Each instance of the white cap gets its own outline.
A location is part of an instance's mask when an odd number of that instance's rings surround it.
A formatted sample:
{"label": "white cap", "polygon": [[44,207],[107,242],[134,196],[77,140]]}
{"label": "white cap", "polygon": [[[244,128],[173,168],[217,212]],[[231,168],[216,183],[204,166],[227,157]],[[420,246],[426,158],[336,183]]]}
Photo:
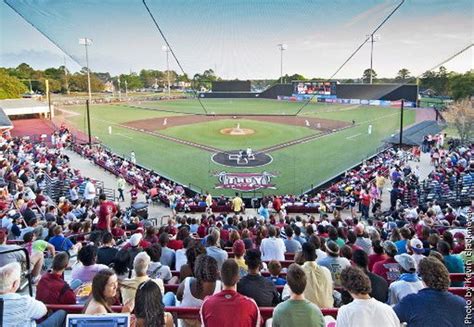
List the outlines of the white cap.
{"label": "white cap", "polygon": [[138,246],[143,237],[141,233],[136,233],[132,235],[129,240],[130,245],[134,247]]}

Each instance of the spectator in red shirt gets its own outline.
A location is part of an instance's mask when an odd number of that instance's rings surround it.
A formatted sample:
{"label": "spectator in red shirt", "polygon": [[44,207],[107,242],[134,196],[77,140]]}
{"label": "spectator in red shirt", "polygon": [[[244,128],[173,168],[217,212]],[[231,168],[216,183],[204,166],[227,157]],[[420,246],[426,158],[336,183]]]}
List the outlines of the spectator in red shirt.
{"label": "spectator in red shirt", "polygon": [[180,228],[176,236],[176,238],[169,241],[168,246],[169,248],[174,250],[178,250],[183,248],[183,240],[189,236],[189,232],[187,228]]}
{"label": "spectator in red shirt", "polygon": [[384,250],[388,257],[387,259],[378,262],[374,264],[372,272],[380,276],[386,280],[389,284],[394,281],[398,279],[400,275],[401,268],[397,261],[394,258],[397,253],[397,249],[396,244],[390,241],[384,241],[383,246]]}
{"label": "spectator in red shirt", "polygon": [[46,304],[76,304],[76,296],[74,292],[63,278],[63,274],[69,263],[69,255],[65,252],[60,252],[54,257],[52,265],[52,271],[43,275],[38,283],[36,290],[36,299]]}
{"label": "spectator in red shirt", "polygon": [[373,243],[373,251],[374,253],[369,255],[368,260],[369,258],[369,263],[368,265],[369,271],[372,271],[375,264],[376,263],[387,259],[387,255],[384,252],[383,245],[382,247],[382,242],[379,240],[375,240]]}
{"label": "spectator in red shirt", "polygon": [[103,231],[111,231],[111,221],[113,216],[117,213],[117,209],[115,205],[112,201],[108,201],[105,194],[103,192],[99,197],[100,207],[99,205],[98,222],[96,228]]}
{"label": "spectator in red shirt", "polygon": [[[261,326],[262,323],[258,307],[254,300],[250,298],[237,293],[236,289],[236,285],[239,280],[239,268],[237,263],[232,259],[228,259],[223,264],[221,270],[221,276],[223,287],[222,291],[205,299],[201,307],[200,313],[202,325],[208,327],[218,326],[219,327],[229,327],[233,326],[250,327]],[[235,314],[237,312],[240,314]]]}
{"label": "spectator in red shirt", "polygon": [[135,185],[132,185],[132,187],[130,191],[131,197],[131,204],[137,203],[136,202],[138,198],[138,191]]}
{"label": "spectator in red shirt", "polygon": [[118,218],[113,218],[111,224],[111,232],[115,239],[116,238],[120,238],[124,237],[125,233],[121,226],[121,220]]}
{"label": "spectator in red shirt", "polygon": [[365,190],[361,195],[360,197],[361,205],[361,210],[362,218],[368,219],[369,217],[369,210],[371,201],[371,197],[369,193],[369,190]]}
{"label": "spectator in red shirt", "polygon": [[282,204],[282,202],[279,196],[275,196],[275,197],[273,201],[273,209],[278,213],[280,213]]}

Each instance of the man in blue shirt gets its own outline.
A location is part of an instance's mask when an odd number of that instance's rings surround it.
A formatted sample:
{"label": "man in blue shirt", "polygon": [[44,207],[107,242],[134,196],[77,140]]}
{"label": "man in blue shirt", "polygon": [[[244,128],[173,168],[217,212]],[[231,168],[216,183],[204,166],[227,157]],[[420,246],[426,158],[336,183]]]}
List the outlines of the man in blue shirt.
{"label": "man in blue shirt", "polygon": [[[437,249],[439,253],[443,255],[445,265],[449,273],[465,273],[464,263],[462,259],[457,255],[450,254],[451,246],[445,241],[439,241],[437,244]],[[463,282],[452,282],[451,285],[453,287],[462,287],[464,286]]]}
{"label": "man in blue shirt", "polygon": [[465,309],[466,301],[461,297],[453,294],[448,291],[449,283],[450,285],[449,273],[445,266],[436,258],[428,257],[421,260],[419,266],[419,274],[427,288],[420,290],[415,294],[410,294],[406,296],[393,308],[402,323],[406,322],[408,327],[427,327],[434,326],[455,327],[464,326],[466,313]]}

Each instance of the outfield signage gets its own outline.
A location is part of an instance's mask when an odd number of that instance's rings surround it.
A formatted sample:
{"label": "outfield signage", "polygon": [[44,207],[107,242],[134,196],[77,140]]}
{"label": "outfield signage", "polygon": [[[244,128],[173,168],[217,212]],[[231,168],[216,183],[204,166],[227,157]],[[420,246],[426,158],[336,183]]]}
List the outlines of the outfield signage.
{"label": "outfield signage", "polygon": [[223,171],[215,174],[219,181],[215,188],[218,189],[229,189],[241,191],[254,191],[260,189],[276,189],[275,185],[271,183],[271,179],[277,175],[268,172],[256,173],[229,173]]}

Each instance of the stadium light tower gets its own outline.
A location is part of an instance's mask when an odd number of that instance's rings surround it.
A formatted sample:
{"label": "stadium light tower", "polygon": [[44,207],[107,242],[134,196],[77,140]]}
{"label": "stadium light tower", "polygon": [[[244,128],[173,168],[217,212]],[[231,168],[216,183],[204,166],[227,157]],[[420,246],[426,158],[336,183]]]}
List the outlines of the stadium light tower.
{"label": "stadium light tower", "polygon": [[374,42],[376,42],[380,40],[380,35],[378,34],[369,34],[371,35],[367,35],[367,37],[370,37],[371,41],[370,61],[370,84],[372,84],[373,80],[372,72],[373,70],[373,52]]}
{"label": "stadium light tower", "polygon": [[283,51],[287,50],[287,44],[285,44],[281,43],[283,44],[278,44],[277,47],[279,48],[280,52],[280,82],[282,85],[283,81]]}
{"label": "stadium light tower", "polygon": [[170,75],[169,60],[169,56],[170,48],[165,45],[162,46],[162,51],[166,52],[167,70],[167,75],[168,91],[168,95],[170,99]]}
{"label": "stadium light tower", "polygon": [[88,91],[89,103],[91,103],[92,99],[91,94],[91,90],[90,73],[88,55],[88,47],[92,45],[92,39],[86,38],[80,38],[79,40],[79,44],[85,46],[86,64],[87,71],[88,87]]}

